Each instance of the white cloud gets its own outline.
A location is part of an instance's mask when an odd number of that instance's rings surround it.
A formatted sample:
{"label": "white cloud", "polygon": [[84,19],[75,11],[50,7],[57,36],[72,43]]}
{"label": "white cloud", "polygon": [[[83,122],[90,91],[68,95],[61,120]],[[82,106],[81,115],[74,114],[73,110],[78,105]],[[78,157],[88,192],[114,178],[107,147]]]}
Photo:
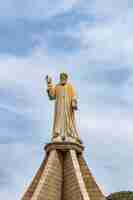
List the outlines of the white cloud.
{"label": "white cloud", "polygon": [[88,59],[88,61],[92,62],[102,62],[107,63],[105,62],[116,63],[120,63],[124,65],[131,65],[132,67],[132,53],[133,55],[132,46],[133,37],[132,36],[133,32],[132,25],[132,21],[133,15],[129,13],[127,15],[116,18],[113,22],[109,22],[97,23],[93,26],[92,26],[85,24],[81,24],[80,31],[80,36],[82,47]]}
{"label": "white cloud", "polygon": [[8,20],[12,18],[13,19],[25,18],[30,19],[44,19],[48,17],[49,17],[66,12],[78,3],[78,0],[62,0],[64,1],[58,0],[53,1],[45,0],[46,1],[40,0],[36,1],[32,0],[25,0],[21,1],[15,0],[7,0],[3,2],[2,2],[0,6],[0,15],[2,19],[8,19]]}
{"label": "white cloud", "polygon": [[118,0],[119,1],[112,0],[108,2],[105,0],[101,0],[99,3],[99,0],[92,1],[92,0],[88,1],[84,0],[62,0],[64,1],[59,0],[51,1],[45,0],[45,2],[42,0],[37,1],[29,0],[25,1],[11,0],[7,0],[3,2],[2,2],[0,6],[0,13],[1,19],[10,19],[12,18],[16,19],[20,18],[35,19],[43,19],[56,15],[61,14],[70,10],[73,8],[79,12],[84,13],[91,15],[96,16],[103,18],[107,17],[108,18],[116,17],[117,16],[126,13],[131,5],[131,1],[121,0],[122,1]]}
{"label": "white cloud", "polygon": [[[133,141],[133,137],[132,133],[133,131],[132,118],[132,114],[125,109],[121,107],[122,108],[113,107],[115,108],[106,109],[106,107],[98,108],[96,104],[96,108],[90,105],[88,109],[80,114],[80,125],[81,135],[86,145],[86,155],[88,163],[99,184],[103,186],[104,190],[102,190],[106,193],[123,190],[131,190],[133,182],[132,183],[133,176],[132,172],[133,162],[132,163],[133,157],[132,153],[133,151],[133,147],[132,145]],[[130,166],[129,164],[130,161]]]}
{"label": "white cloud", "polygon": [[98,1],[100,0],[90,0],[89,2],[85,0],[83,1],[81,0],[79,6],[80,9],[82,9],[82,12],[87,12],[85,13],[91,14],[98,17],[103,18],[101,19],[107,18],[111,19],[122,14],[125,14],[128,10],[131,5],[131,1],[121,0],[116,0],[118,1],[113,0],[109,1],[104,0]]}
{"label": "white cloud", "polygon": [[22,195],[22,194],[26,185],[32,180],[30,180],[35,173],[38,167],[38,163],[40,162],[40,159],[43,159],[43,146],[34,144],[28,144],[18,143],[14,144],[0,144],[0,160],[1,166],[0,170],[3,168],[5,171],[5,179],[7,179],[8,180],[4,188],[1,181],[0,197],[7,200],[16,200],[23,196]]}

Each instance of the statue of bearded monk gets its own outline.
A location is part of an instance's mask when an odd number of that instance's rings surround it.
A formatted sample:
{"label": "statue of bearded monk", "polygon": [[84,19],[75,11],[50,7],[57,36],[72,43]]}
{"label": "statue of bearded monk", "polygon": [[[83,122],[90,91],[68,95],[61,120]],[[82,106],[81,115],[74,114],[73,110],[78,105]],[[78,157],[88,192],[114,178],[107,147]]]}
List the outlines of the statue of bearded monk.
{"label": "statue of bearded monk", "polygon": [[69,83],[68,82],[68,75],[65,73],[61,73],[60,76],[60,81],[55,87],[52,83],[52,78],[48,76],[46,76],[47,84],[47,92],[50,100],[55,100],[55,110],[54,117],[53,134],[52,141],[56,142],[60,141],[77,142],[81,142],[79,136],[78,132],[76,128],[75,119],[75,110],[77,110],[77,99],[76,95],[75,90],[71,84]]}

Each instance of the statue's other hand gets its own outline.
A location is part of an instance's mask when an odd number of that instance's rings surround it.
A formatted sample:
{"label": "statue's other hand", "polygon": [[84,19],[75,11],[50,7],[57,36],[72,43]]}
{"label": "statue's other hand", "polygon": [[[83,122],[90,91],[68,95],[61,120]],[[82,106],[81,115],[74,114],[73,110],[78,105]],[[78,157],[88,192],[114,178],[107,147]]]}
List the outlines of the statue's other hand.
{"label": "statue's other hand", "polygon": [[72,102],[72,109],[77,110],[78,110],[77,100],[75,99],[73,99]]}

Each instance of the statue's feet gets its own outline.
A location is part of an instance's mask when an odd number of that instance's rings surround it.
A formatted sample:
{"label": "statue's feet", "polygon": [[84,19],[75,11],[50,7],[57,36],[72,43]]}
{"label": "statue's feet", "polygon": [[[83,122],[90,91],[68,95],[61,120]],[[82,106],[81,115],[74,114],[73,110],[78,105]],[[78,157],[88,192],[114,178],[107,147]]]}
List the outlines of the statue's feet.
{"label": "statue's feet", "polygon": [[76,138],[76,140],[79,144],[83,144],[82,140],[78,138]]}
{"label": "statue's feet", "polygon": [[66,140],[65,136],[61,136],[62,141],[64,142]]}
{"label": "statue's feet", "polygon": [[81,139],[77,137],[73,137],[71,136],[67,137],[64,135],[60,136],[62,135],[54,135],[53,139],[52,137],[52,142],[68,142],[80,144],[82,145],[83,143]]}
{"label": "statue's feet", "polygon": [[52,142],[66,142],[67,140],[65,136],[56,135],[55,137],[55,134],[53,138],[52,136]]}

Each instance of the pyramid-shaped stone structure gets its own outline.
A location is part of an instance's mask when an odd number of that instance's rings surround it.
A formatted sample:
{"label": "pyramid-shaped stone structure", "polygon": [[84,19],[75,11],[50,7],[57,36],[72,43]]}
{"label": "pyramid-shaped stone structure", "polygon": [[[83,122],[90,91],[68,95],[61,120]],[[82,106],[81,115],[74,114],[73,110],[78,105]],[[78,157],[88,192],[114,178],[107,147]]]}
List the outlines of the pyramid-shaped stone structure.
{"label": "pyramid-shaped stone structure", "polygon": [[84,159],[83,153],[84,147],[81,142],[79,134],[76,128],[75,117],[75,112],[78,108],[77,103],[77,99],[76,95],[75,90],[72,85],[67,82],[69,76],[65,73],[60,73],[60,83],[55,86],[52,83],[52,78],[46,75],[47,85],[47,90],[50,100],[55,100],[55,105],[54,122],[52,138],[51,143],[47,144],[45,147],[46,154],[44,160],[41,165],[33,180],[31,184],[21,199],[22,200],[106,200],[102,192],[93,177]]}
{"label": "pyramid-shaped stone structure", "polygon": [[68,142],[53,142],[46,145],[45,148],[46,153],[43,161],[31,184],[21,199],[22,200],[105,200],[105,197],[97,184],[88,167],[85,161],[83,154],[84,147],[81,144]]}

